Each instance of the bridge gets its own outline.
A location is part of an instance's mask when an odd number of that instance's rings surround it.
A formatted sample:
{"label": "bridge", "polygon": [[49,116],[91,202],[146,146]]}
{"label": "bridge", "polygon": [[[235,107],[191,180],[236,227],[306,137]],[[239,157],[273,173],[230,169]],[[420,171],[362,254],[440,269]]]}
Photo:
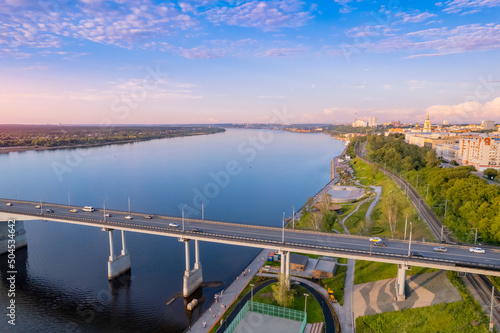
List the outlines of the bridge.
{"label": "bridge", "polygon": [[[367,237],[307,231],[247,224],[204,220],[122,211],[97,209],[91,212],[77,207],[78,212],[72,212],[74,206],[51,203],[44,203],[18,200],[0,199],[0,239],[0,254],[8,253],[9,240],[15,238],[17,249],[28,244],[23,222],[31,220],[42,220],[83,225],[101,228],[109,233],[110,253],[108,264],[108,279],[113,279],[131,269],[130,254],[126,247],[125,232],[133,232],[174,237],[185,243],[186,264],[183,293],[186,298],[190,295],[203,283],[201,262],[199,260],[199,241],[211,242],[259,248],[267,248],[278,249],[282,256],[281,272],[288,277],[290,273],[290,252],[295,252],[389,263],[398,265],[398,276],[396,280],[396,291],[398,299],[405,299],[405,288],[406,272],[412,265],[468,273],[500,276],[500,247],[486,247],[486,253],[482,254],[470,253],[468,246],[454,245],[447,245],[447,253],[442,253],[432,250],[439,244],[422,242],[395,240],[386,240],[386,247],[373,246]],[[114,230],[121,232],[122,248],[118,256],[115,252],[112,235]],[[193,269],[190,262],[189,241],[195,241],[195,261]],[[410,256],[410,251],[419,251],[424,257]]]}

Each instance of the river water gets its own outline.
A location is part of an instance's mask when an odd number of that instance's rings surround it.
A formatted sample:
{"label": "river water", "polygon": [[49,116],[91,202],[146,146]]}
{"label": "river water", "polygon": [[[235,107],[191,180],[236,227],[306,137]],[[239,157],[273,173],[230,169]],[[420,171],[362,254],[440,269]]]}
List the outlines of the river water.
{"label": "river water", "polygon": [[[18,153],[0,155],[0,197],[45,202],[68,203],[77,206],[90,205],[114,209],[127,210],[129,197],[132,211],[180,216],[184,206],[186,217],[201,217],[201,204],[203,200],[205,219],[211,219],[279,226],[284,212],[291,217],[293,205],[296,210],[302,206],[309,195],[313,195],[329,181],[331,159],[343,151],[343,143],[322,134],[302,134],[274,131],[229,129],[224,133],[90,148]],[[210,305],[214,294],[227,287],[259,251],[258,249],[202,242],[200,247],[204,281],[222,281],[222,286],[203,289],[197,296],[208,300],[192,313],[186,312],[183,297],[169,305],[165,304],[176,294],[182,292],[182,278],[185,267],[184,244],[173,238],[133,233],[126,233],[127,246],[131,256],[132,267],[130,275],[111,283],[107,281],[107,263],[109,252],[108,234],[97,228],[53,222],[27,221],[25,225],[29,248],[17,250],[16,303],[16,327],[7,323],[8,288],[6,256],[0,257],[2,279],[0,332],[87,332],[106,331],[141,332],[183,332],[198,315]],[[117,251],[121,241],[117,236],[115,244]]]}

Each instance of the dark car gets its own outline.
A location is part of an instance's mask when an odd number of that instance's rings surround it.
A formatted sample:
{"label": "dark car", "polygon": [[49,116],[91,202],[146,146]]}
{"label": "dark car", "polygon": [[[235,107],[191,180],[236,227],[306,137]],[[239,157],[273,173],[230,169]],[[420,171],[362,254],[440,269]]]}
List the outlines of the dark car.
{"label": "dark car", "polygon": [[377,241],[379,242],[374,242],[373,245],[376,246],[386,247],[386,243],[383,241]]}
{"label": "dark car", "polygon": [[425,256],[421,253],[416,251],[412,251],[411,254],[412,257],[423,257]]}
{"label": "dark car", "polygon": [[55,211],[51,209],[46,209],[46,213],[52,213]]}
{"label": "dark car", "polygon": [[192,232],[202,232],[202,230],[198,228],[194,228],[193,227]]}

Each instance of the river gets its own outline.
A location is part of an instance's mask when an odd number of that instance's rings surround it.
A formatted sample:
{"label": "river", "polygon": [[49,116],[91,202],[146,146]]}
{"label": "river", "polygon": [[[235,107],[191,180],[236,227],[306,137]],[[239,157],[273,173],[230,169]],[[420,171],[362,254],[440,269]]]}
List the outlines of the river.
{"label": "river", "polygon": [[[0,197],[45,202],[68,203],[77,206],[89,205],[113,209],[128,210],[128,197],[133,211],[180,216],[184,206],[186,217],[201,217],[201,201],[203,201],[205,219],[211,219],[279,226],[284,212],[291,217],[293,205],[298,210],[309,196],[313,195],[329,181],[331,159],[343,151],[343,143],[323,134],[301,134],[276,131],[229,129],[225,132],[206,136],[184,137],[102,147],[19,153],[0,155]],[[53,222],[27,221],[25,225],[29,247],[16,251],[18,273],[16,277],[16,327],[7,324],[8,286],[5,256],[0,257],[2,278],[0,305],[4,314],[0,320],[0,332],[90,332],[103,331],[140,332],[181,332],[213,301],[213,295],[229,285],[259,251],[251,248],[200,242],[200,252],[204,281],[223,281],[223,286],[203,289],[202,294],[208,300],[192,313],[186,312],[182,298],[166,305],[172,296],[182,291],[182,278],[185,264],[184,245],[174,238],[132,233],[125,233],[132,263],[131,276],[109,283],[107,279],[107,262],[109,254],[108,234],[97,228]],[[118,237],[115,243],[118,249],[120,242]]]}

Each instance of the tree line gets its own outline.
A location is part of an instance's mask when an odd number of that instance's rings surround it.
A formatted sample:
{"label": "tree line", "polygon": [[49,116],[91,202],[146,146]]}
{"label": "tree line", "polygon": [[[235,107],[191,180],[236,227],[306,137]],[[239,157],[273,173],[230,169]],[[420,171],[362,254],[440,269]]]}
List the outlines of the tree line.
{"label": "tree line", "polygon": [[440,162],[437,158],[434,150],[405,143],[403,136],[391,135],[387,137],[371,135],[371,136],[353,138],[348,148],[348,153],[354,155],[355,147],[367,141],[367,158],[379,165],[398,173],[410,183],[419,193],[436,215],[452,232],[457,239],[466,242],[474,241],[475,229],[477,228],[480,242],[500,244],[500,187],[496,185],[490,185],[483,179],[472,173],[475,169],[471,166],[461,166],[453,168],[439,168]]}
{"label": "tree line", "polygon": [[194,127],[141,126],[66,126],[44,125],[0,125],[0,147],[57,147],[64,146],[104,144],[108,143],[124,141],[141,141],[164,138],[215,133],[225,131],[221,128]]}

